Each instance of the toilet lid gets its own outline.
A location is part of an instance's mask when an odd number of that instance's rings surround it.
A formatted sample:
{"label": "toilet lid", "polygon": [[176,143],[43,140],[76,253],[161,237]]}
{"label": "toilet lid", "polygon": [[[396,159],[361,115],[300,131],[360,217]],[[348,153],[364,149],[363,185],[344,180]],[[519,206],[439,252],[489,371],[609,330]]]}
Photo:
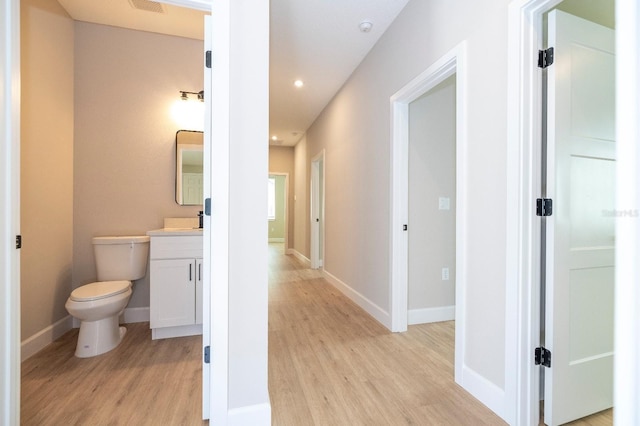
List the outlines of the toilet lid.
{"label": "toilet lid", "polygon": [[70,299],[74,301],[90,301],[97,300],[123,293],[127,291],[131,285],[130,281],[106,281],[102,282],[96,282],[84,285],[72,291]]}

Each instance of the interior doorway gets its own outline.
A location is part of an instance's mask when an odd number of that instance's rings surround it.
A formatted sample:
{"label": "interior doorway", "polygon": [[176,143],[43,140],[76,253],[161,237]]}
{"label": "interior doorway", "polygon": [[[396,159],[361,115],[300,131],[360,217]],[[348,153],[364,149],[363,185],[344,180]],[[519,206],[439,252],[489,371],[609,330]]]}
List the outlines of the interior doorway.
{"label": "interior doorway", "polygon": [[[454,140],[455,188],[449,200],[449,208],[455,205],[455,238],[448,234],[448,238],[454,239],[455,264],[454,271],[449,269],[449,278],[455,276],[455,284],[452,289],[455,293],[455,358],[455,381],[464,387],[473,387],[477,385],[473,376],[465,373],[464,363],[465,317],[465,244],[466,229],[464,220],[465,214],[464,194],[465,190],[465,156],[467,120],[464,107],[466,94],[466,45],[464,41],[449,52],[391,97],[392,125],[391,214],[390,230],[391,240],[391,308],[390,328],[393,332],[407,331],[409,319],[408,310],[408,293],[409,231],[412,225],[409,221],[409,176],[410,104],[434,90],[444,87],[453,88],[449,85],[454,82],[453,99],[449,98],[454,108]],[[446,309],[432,312],[441,315],[451,315]],[[442,265],[435,267],[439,272],[440,284],[442,276]],[[446,194],[438,194],[437,199],[439,208],[440,195],[446,199]],[[444,209],[447,200],[442,200]]]}
{"label": "interior doorway", "polygon": [[319,154],[314,157],[311,162],[311,219],[310,260],[312,269],[319,269],[324,267],[324,242],[325,216],[324,212],[325,196],[325,152],[323,149]]}
{"label": "interior doorway", "polygon": [[268,239],[269,243],[283,243],[285,253],[289,247],[289,217],[288,213],[289,185],[289,178],[288,173],[269,172],[268,195]]}
{"label": "interior doorway", "polygon": [[455,281],[456,249],[455,244],[456,176],[456,79],[455,73],[409,104],[408,219],[408,325],[455,320]]}

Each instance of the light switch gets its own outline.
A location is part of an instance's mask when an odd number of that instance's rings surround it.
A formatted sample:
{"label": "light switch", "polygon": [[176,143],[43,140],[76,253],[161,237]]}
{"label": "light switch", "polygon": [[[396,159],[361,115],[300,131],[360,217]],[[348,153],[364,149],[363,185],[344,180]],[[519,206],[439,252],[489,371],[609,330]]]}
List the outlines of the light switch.
{"label": "light switch", "polygon": [[450,199],[447,197],[439,197],[439,210],[450,210]]}

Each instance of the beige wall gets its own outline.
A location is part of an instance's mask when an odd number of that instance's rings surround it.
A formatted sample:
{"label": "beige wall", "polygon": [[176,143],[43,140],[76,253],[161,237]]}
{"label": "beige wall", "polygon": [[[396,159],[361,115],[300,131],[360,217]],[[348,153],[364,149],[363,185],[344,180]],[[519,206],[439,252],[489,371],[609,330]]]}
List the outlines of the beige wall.
{"label": "beige wall", "polygon": [[[162,228],[164,217],[195,217],[201,207],[178,206],[175,201],[175,133],[184,126],[172,118],[171,109],[179,96],[178,90],[199,91],[203,86],[202,54],[204,44],[200,41],[80,22],[76,22],[75,64],[74,213],[73,288],[96,279],[91,240],[92,236],[115,235],[144,235],[148,230]],[[149,305],[148,276],[137,281],[129,307],[145,307]]]}
{"label": "beige wall", "polygon": [[21,231],[23,238],[21,253],[21,337],[24,340],[67,316],[64,305],[71,290],[73,227],[73,73],[73,45],[74,39],[73,22],[57,2],[42,0],[22,0],[21,5],[21,97]]}
{"label": "beige wall", "polygon": [[[502,395],[506,378],[505,366],[506,216],[504,209],[486,209],[487,199],[501,204],[506,200],[507,54],[507,16],[508,0],[459,0],[455,2],[411,0],[307,132],[306,163],[324,148],[326,153],[325,205],[326,235],[325,270],[346,284],[372,312],[390,314],[390,302],[390,97],[464,40],[467,44],[467,78],[468,95],[464,100],[467,117],[468,145],[465,152],[465,217],[466,281],[462,290],[466,297],[464,355],[465,368],[482,382],[495,385],[495,395]],[[487,45],[496,53],[491,68],[486,65]],[[496,357],[485,357],[492,352]]]}
{"label": "beige wall", "polygon": [[309,167],[310,161],[307,157],[307,140],[305,135],[295,147],[294,154],[294,169],[296,178],[294,188],[294,193],[295,199],[293,220],[294,230],[293,249],[309,259],[310,255],[310,250],[309,197],[310,180]]}
{"label": "beige wall", "polygon": [[294,153],[294,147],[287,147],[269,146],[269,173],[287,173],[289,177],[288,213],[288,248],[293,248],[295,243],[295,223],[296,205],[294,188],[296,187]]}

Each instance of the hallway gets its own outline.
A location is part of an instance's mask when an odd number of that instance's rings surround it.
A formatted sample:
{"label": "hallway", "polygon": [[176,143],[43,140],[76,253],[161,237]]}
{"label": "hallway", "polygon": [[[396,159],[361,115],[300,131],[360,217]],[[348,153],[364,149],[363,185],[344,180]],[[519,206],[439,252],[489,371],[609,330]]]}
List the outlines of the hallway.
{"label": "hallway", "polygon": [[324,280],[320,271],[308,269],[293,256],[283,254],[282,244],[269,244],[269,389],[272,408],[272,418],[274,426],[333,425],[399,425],[404,424],[427,425],[500,425],[506,423],[453,382],[454,324],[450,322],[413,326],[405,333],[391,333]]}

